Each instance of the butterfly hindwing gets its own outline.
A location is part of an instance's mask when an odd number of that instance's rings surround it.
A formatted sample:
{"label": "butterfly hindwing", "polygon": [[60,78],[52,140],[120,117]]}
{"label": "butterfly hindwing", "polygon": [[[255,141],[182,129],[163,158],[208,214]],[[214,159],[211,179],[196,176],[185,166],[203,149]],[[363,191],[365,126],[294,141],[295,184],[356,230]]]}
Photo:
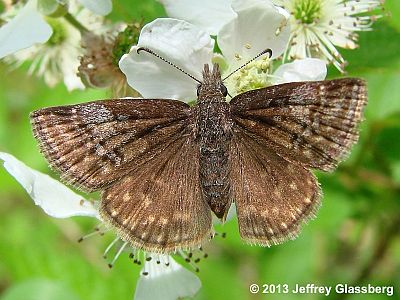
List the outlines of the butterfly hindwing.
{"label": "butterfly hindwing", "polygon": [[200,245],[211,237],[212,232],[211,211],[202,194],[199,178],[199,149],[191,133],[185,133],[172,142],[158,155],[104,191],[102,199],[100,212],[103,218],[113,225],[124,239],[136,247],[152,252],[168,253],[183,248],[193,248]]}
{"label": "butterfly hindwing", "polygon": [[116,99],[112,100],[103,100],[74,105],[46,108],[31,112],[31,121],[35,137],[38,139],[41,150],[54,169],[60,172],[63,179],[72,184],[87,191],[93,191],[105,188],[156,155],[166,147],[169,141],[187,126],[187,120],[190,109],[185,103],[173,100],[149,99]]}
{"label": "butterfly hindwing", "polygon": [[236,206],[240,235],[247,243],[269,246],[280,243],[288,239],[296,237],[302,223],[313,217],[319,206],[321,192],[316,179],[311,172],[300,165],[291,163],[278,155],[263,140],[239,127],[234,128],[230,157],[232,167],[230,175],[233,191],[233,195]]}
{"label": "butterfly hindwing", "polygon": [[233,98],[231,102],[231,110],[236,125],[251,133],[264,139],[271,149],[279,155],[292,162],[296,162],[310,168],[315,168],[327,171],[333,170],[349,151],[352,144],[358,140],[358,125],[362,118],[362,112],[367,100],[365,81],[360,79],[346,78],[334,80],[310,82],[295,82],[268,87],[243,93]]}

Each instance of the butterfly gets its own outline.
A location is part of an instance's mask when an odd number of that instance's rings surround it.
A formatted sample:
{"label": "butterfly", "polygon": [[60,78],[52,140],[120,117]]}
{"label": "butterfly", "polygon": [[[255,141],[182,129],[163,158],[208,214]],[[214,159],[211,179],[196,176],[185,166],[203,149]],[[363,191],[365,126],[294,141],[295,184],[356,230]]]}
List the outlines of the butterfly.
{"label": "butterfly", "polygon": [[247,243],[269,246],[297,237],[302,224],[314,216],[320,204],[321,190],[316,178],[310,170],[332,171],[349,152],[350,148],[358,139],[358,128],[367,99],[366,84],[362,79],[350,78],[310,82],[296,82],[281,84],[244,92],[226,102],[227,90],[223,83],[218,65],[214,64],[211,69],[206,63],[203,70],[203,79],[199,85],[197,103],[192,107],[178,100],[162,99],[108,99],[73,105],[45,108],[34,111],[30,116],[34,134],[44,155],[64,181],[87,192],[101,191],[100,215],[104,221],[114,227],[122,239],[130,243],[133,247],[152,252],[171,253],[177,250],[199,247],[213,235],[212,214],[224,221],[231,206],[235,202],[241,238]]}

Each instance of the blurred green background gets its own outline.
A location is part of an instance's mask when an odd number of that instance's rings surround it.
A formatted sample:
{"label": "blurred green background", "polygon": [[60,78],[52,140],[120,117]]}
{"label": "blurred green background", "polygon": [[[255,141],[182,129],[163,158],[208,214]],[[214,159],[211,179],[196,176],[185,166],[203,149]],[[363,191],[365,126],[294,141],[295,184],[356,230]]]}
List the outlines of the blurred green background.
{"label": "blurred green background", "polygon": [[[250,283],[269,283],[294,285],[311,283],[332,286],[339,282],[354,285],[393,285],[395,289],[394,299],[400,299],[400,49],[400,0],[386,0],[385,9],[392,14],[375,23],[373,31],[360,33],[360,49],[342,52],[350,64],[347,68],[349,75],[365,78],[368,83],[369,97],[359,143],[355,146],[349,158],[332,174],[317,173],[324,193],[322,205],[316,219],[307,224],[297,239],[271,249],[245,245],[240,241],[236,221],[232,221],[217,230],[227,232],[227,238],[216,238],[207,248],[210,258],[200,263],[200,276],[203,286],[195,299],[323,299],[323,295],[251,295],[248,290]],[[125,254],[121,256],[111,271],[101,254],[115,236],[94,237],[78,245],[78,238],[92,230],[96,224],[91,218],[55,219],[47,216],[40,208],[36,207],[20,185],[1,166],[0,173],[0,300],[31,299],[131,299],[140,270]],[[8,66],[0,61],[0,150],[11,153],[33,168],[51,174],[32,136],[28,116],[29,112],[42,107],[75,103],[109,97],[107,91],[92,90],[68,92],[62,84],[50,89],[42,80],[28,76],[25,69],[10,70]],[[147,22],[165,14],[161,5],[152,1],[115,1],[110,19],[129,21],[143,18]],[[331,299],[388,299],[386,295],[332,295]],[[340,76],[334,69],[329,69],[329,78]]]}

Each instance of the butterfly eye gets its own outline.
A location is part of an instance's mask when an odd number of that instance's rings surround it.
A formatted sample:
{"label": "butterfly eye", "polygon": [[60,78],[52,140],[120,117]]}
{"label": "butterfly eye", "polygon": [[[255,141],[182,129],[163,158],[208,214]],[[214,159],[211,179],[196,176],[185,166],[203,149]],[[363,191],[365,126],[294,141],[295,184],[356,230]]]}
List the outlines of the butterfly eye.
{"label": "butterfly eye", "polygon": [[228,92],[226,87],[225,85],[221,83],[220,86],[220,90],[223,95],[223,96],[227,96]]}

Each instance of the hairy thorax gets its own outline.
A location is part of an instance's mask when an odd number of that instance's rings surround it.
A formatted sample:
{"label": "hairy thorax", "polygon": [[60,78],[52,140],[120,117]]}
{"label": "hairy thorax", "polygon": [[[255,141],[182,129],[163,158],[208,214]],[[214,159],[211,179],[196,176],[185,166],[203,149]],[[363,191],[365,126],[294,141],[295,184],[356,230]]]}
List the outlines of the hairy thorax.
{"label": "hairy thorax", "polygon": [[229,162],[229,151],[231,136],[232,121],[230,117],[229,104],[225,101],[225,97],[219,94],[212,94],[200,99],[198,106],[197,133],[197,137],[200,153],[200,180],[203,194],[206,200],[217,217],[224,219],[229,208],[232,199],[229,178],[230,167]]}

